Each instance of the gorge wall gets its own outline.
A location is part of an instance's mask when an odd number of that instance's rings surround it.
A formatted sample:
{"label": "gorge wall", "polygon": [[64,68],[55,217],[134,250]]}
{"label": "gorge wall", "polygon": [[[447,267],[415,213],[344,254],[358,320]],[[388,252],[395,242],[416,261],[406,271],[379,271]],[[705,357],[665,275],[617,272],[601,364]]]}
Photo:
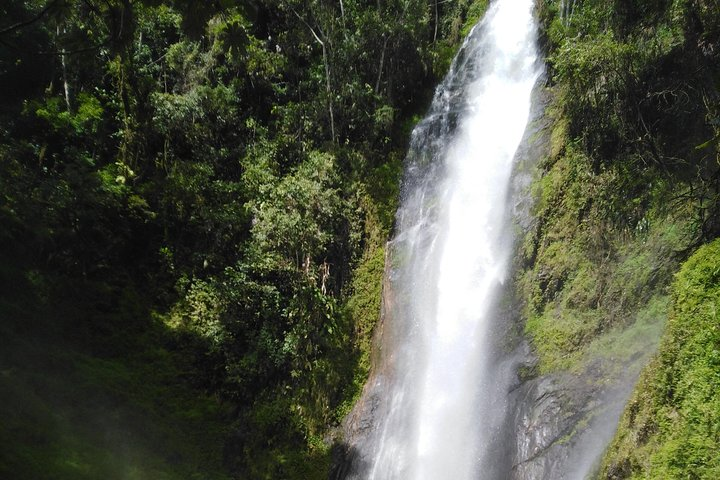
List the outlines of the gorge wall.
{"label": "gorge wall", "polygon": [[[677,418],[679,411],[707,412],[688,385],[681,399],[675,398],[677,388],[691,378],[710,406],[714,404],[716,336],[694,343],[706,360],[693,363],[686,358],[695,354],[672,347],[683,335],[695,338],[697,326],[674,327],[675,322],[693,322],[682,315],[685,286],[672,278],[693,251],[717,235],[718,183],[718,13],[709,2],[545,2],[537,6],[549,65],[545,84],[535,97],[538,115],[526,138],[516,179],[527,200],[516,211],[521,239],[517,248],[514,288],[508,310],[507,357],[516,359],[517,381],[508,395],[515,415],[508,421],[513,433],[497,450],[512,463],[512,479],[634,478],[634,474],[666,479],[687,470],[709,479],[717,466],[709,451],[717,442],[715,421],[705,417],[698,428],[707,433],[691,437],[691,446],[680,448],[673,427],[693,431],[694,416]],[[345,426],[350,443],[372,425],[375,399],[371,394],[361,401]],[[717,325],[710,301],[691,302],[711,324]],[[713,292],[713,275],[697,280],[698,288]],[[666,417],[652,420],[648,412],[659,412]],[[656,360],[655,352],[665,329],[665,336]],[[643,380],[632,390],[644,367]],[[621,428],[613,441],[621,414]],[[393,319],[382,318],[381,326]]]}

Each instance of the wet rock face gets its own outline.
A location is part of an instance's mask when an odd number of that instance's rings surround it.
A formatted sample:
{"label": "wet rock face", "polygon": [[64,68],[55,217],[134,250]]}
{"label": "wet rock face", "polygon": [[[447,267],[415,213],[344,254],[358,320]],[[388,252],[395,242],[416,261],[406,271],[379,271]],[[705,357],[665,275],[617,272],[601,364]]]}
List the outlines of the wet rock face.
{"label": "wet rock face", "polygon": [[[522,382],[511,394],[515,415],[508,419],[508,434],[514,438],[514,449],[511,474],[507,478],[514,480],[583,480],[591,477],[596,472],[601,456],[615,431],[617,423],[635,380],[635,375],[631,374],[621,382],[613,382],[604,377],[604,365],[595,364],[578,374],[556,374],[541,376]],[[527,362],[533,362],[529,347],[523,346]]]}
{"label": "wet rock face", "polygon": [[518,409],[513,420],[516,443],[516,449],[511,478],[515,480],[524,480],[557,479],[566,478],[566,467],[573,444],[573,440],[579,422],[586,414],[584,406],[592,395],[591,390],[580,388],[570,382],[563,383],[556,378],[545,376],[526,382],[517,392],[516,400]]}
{"label": "wet rock face", "polygon": [[[378,423],[377,419],[382,399],[382,389],[379,387],[382,380],[378,379],[373,383],[373,388],[366,388],[361,400],[348,418],[345,427],[345,441],[349,444],[357,447],[365,445],[369,440],[374,429]],[[352,455],[348,456],[347,460],[353,467],[348,472],[354,472],[358,475],[364,470],[361,468],[369,459],[361,458],[361,454],[356,448]],[[342,478],[356,478],[353,475]]]}
{"label": "wet rock face", "polygon": [[[506,418],[505,428],[498,435],[496,457],[484,466],[485,479],[504,478],[511,480],[582,480],[591,471],[613,431],[622,407],[622,400],[613,402],[613,398],[625,398],[625,394],[616,390],[605,390],[593,376],[548,375],[533,378],[517,384],[508,397],[510,415]],[[383,372],[377,371],[373,376],[373,382],[368,384],[360,401],[346,421],[344,442],[336,446],[335,465],[330,480],[367,479],[373,459],[364,457],[371,448],[366,448],[368,442],[372,440],[383,398]],[[528,363],[534,361],[529,348],[525,342],[520,348]],[[517,351],[508,357],[515,358],[514,363],[519,366]]]}
{"label": "wet rock face", "polygon": [[514,478],[520,479],[537,478],[544,478],[543,473],[554,463],[558,463],[557,459],[552,460],[549,450],[559,438],[564,430],[571,426],[564,417],[562,404],[561,393],[556,391],[548,378],[532,382],[523,389],[524,396],[518,404],[522,407],[516,418],[517,453],[513,470]]}
{"label": "wet rock face", "polygon": [[[622,406],[614,407],[614,395],[619,391],[609,387],[602,379],[602,368],[596,365],[579,374],[555,374],[519,379],[508,396],[509,407],[504,431],[508,444],[507,474],[503,477],[515,480],[542,480],[583,479],[592,469],[614,429]],[[520,232],[530,232],[538,221],[532,215],[533,198],[528,192],[538,164],[550,155],[550,133],[553,126],[545,112],[552,99],[549,90],[538,88],[534,97],[533,119],[527,132],[523,147],[518,153],[518,163],[513,194],[515,222]],[[507,319],[515,325],[508,329],[511,343],[517,345],[512,356],[516,359],[518,372],[535,370],[537,360],[528,341],[517,334],[524,331],[524,320],[522,316],[522,298],[514,298],[512,310]],[[514,269],[519,270],[524,266],[516,264]]]}

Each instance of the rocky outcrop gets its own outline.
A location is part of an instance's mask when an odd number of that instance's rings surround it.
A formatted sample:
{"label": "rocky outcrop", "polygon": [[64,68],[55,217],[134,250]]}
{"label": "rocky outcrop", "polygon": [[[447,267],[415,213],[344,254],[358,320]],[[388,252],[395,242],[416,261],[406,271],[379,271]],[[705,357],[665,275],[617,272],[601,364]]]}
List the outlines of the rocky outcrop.
{"label": "rocky outcrop", "polygon": [[[554,374],[540,376],[524,381],[510,395],[515,407],[514,414],[508,421],[510,426],[508,430],[515,438],[513,461],[510,478],[516,480],[581,480],[593,472],[614,431],[635,377],[619,385],[607,384],[599,369],[578,374]],[[525,350],[531,359],[529,346],[523,346]]]}

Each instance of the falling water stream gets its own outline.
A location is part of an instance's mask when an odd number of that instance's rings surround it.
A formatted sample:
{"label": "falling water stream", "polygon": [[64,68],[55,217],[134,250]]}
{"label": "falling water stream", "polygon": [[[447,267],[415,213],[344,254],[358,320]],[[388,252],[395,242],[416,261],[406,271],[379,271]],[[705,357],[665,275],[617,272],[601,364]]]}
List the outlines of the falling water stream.
{"label": "falling water stream", "polygon": [[396,300],[391,307],[393,342],[385,374],[375,378],[383,392],[365,457],[369,459],[364,477],[374,480],[419,480],[497,478],[492,460],[498,433],[506,413],[506,398],[512,375],[494,360],[493,350],[498,340],[496,308],[507,273],[512,243],[508,207],[513,161],[527,125],[531,106],[531,93],[540,73],[536,47],[536,30],[532,0],[495,0],[486,15],[467,38],[443,83],[439,86],[427,117],[414,129],[408,156],[401,205],[397,215],[397,235],[391,243],[390,281]]}

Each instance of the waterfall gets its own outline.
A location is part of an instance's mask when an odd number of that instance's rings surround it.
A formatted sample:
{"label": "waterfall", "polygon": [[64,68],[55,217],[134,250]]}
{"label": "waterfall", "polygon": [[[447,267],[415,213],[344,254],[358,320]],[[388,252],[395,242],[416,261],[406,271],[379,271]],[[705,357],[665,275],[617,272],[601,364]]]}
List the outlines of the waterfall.
{"label": "waterfall", "polygon": [[497,331],[496,307],[506,278],[512,245],[508,205],[513,161],[527,125],[531,106],[531,93],[540,71],[536,48],[536,30],[532,0],[496,0],[465,41],[446,78],[437,89],[428,115],[414,130],[407,159],[396,236],[389,245],[389,284],[394,301],[385,305],[389,319],[383,333],[383,365],[371,380],[375,398],[372,430],[367,441],[359,447],[365,464],[359,477],[374,480],[419,480],[496,478],[496,453],[513,373],[496,361]]}

